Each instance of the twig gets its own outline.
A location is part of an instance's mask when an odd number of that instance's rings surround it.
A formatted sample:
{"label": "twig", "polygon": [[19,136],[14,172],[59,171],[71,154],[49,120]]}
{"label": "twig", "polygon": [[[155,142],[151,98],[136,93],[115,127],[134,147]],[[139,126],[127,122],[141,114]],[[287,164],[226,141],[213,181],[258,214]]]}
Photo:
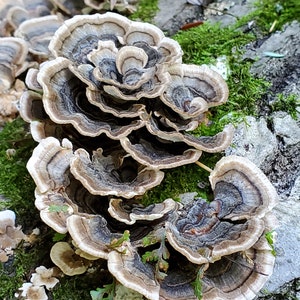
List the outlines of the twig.
{"label": "twig", "polygon": [[210,174],[213,170],[212,169],[202,163],[198,161],[194,162],[200,167],[209,172]]}

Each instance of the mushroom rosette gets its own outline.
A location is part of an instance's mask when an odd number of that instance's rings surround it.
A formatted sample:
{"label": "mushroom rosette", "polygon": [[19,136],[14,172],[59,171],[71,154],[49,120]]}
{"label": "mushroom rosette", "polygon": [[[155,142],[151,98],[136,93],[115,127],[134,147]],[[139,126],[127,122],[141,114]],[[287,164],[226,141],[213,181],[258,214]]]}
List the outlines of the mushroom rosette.
{"label": "mushroom rosette", "polygon": [[[201,156],[202,151],[217,152],[224,150],[231,142],[233,128],[229,125],[220,133],[212,137],[195,137],[185,131],[193,129],[200,123],[209,107],[219,105],[225,102],[228,96],[228,89],[222,77],[207,67],[181,65],[182,52],[178,43],[164,36],[161,30],[150,24],[132,21],[114,13],[74,16],[65,22],[56,32],[49,45],[49,49],[55,58],[42,64],[39,71],[29,71],[26,83],[39,93],[25,93],[20,102],[20,112],[24,119],[32,123],[33,135],[38,141],[50,135],[60,139],[67,138],[73,143],[76,158],[72,162],[73,175],[93,194],[104,195],[103,190],[112,188],[111,183],[119,192],[108,192],[107,195],[129,198],[142,194],[148,189],[160,183],[163,175],[159,170],[183,165],[194,162]],[[115,183],[121,182],[126,183],[136,181],[136,185],[140,186],[139,176],[149,177],[149,185],[135,193],[127,193],[124,185],[117,188]],[[114,170],[126,168],[135,165],[135,175],[131,172],[130,179],[118,176]],[[111,140],[116,141],[114,147],[110,148],[100,141],[104,135]],[[77,145],[80,136],[86,137],[87,145]],[[97,141],[94,149],[86,148],[91,141]],[[109,178],[103,175],[106,171],[116,174]],[[99,188],[100,182],[109,183],[107,187]],[[41,90],[43,94],[42,99],[38,99]],[[84,164],[85,168],[75,166]]]}
{"label": "mushroom rosette", "polygon": [[[163,170],[196,162],[203,152],[215,153],[224,150],[231,142],[233,130],[231,125],[226,126],[223,131],[213,136],[195,136],[187,132],[194,129],[203,121],[209,108],[227,102],[228,88],[221,76],[206,66],[185,65],[181,63],[182,51],[177,42],[164,36],[163,31],[152,25],[133,21],[114,13],[101,14],[76,16],[66,21],[56,32],[50,43],[49,48],[53,58],[43,63],[38,70],[29,70],[26,83],[33,91],[25,92],[20,101],[20,114],[30,125],[33,138],[39,143],[28,162],[27,167],[36,184],[36,205],[44,222],[60,233],[69,233],[78,248],[87,255],[108,260],[108,270],[123,285],[137,291],[150,299],[176,299],[179,294],[185,299],[193,299],[194,295],[191,280],[199,280],[197,273],[203,269],[203,280],[207,293],[218,283],[211,265],[227,257],[234,259],[249,250],[249,256],[255,256],[256,244],[266,231],[266,215],[276,202],[276,194],[271,185],[261,172],[248,161],[235,157],[224,159],[217,164],[210,177],[212,188],[215,193],[214,199],[210,204],[200,199],[186,205],[167,199],[161,203],[144,207],[139,200],[144,193],[161,182],[164,176]],[[174,262],[178,256],[192,271],[187,283],[182,282],[186,269],[167,265],[168,257]],[[171,292],[170,286],[179,287],[179,292]],[[221,285],[217,290],[220,295],[225,291]],[[156,244],[160,245],[158,249],[153,250]],[[262,258],[258,263],[265,264]]]}

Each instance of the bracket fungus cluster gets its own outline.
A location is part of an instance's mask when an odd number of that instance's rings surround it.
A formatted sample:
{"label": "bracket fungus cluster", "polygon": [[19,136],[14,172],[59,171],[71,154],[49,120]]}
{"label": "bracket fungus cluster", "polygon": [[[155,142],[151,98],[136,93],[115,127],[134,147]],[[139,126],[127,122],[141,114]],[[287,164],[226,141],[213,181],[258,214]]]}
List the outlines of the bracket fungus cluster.
{"label": "bracket fungus cluster", "polygon": [[[35,203],[44,222],[58,232],[69,233],[76,246],[85,253],[95,258],[107,260],[108,270],[121,284],[138,292],[150,299],[196,299],[193,283],[198,280],[203,281],[203,299],[250,299],[263,285],[271,273],[274,259],[263,235],[274,227],[270,211],[276,202],[277,196],[275,190],[263,173],[247,160],[235,156],[221,159],[209,176],[215,199],[209,203],[200,198],[185,205],[170,199],[145,207],[139,203],[139,197],[163,180],[164,170],[196,162],[203,152],[214,153],[224,150],[231,142],[233,131],[232,125],[226,126],[223,131],[213,136],[195,136],[189,132],[194,129],[204,120],[209,108],[226,102],[228,95],[227,85],[220,75],[205,66],[187,65],[182,63],[182,52],[178,43],[167,37],[155,26],[129,20],[123,16],[113,13],[101,14],[76,16],[64,22],[55,33],[48,46],[53,57],[29,72],[25,82],[31,90],[24,93],[20,101],[20,114],[30,125],[33,138],[39,143],[28,162],[27,167],[36,184]],[[149,251],[155,251],[155,261],[145,259]],[[125,237],[129,231],[130,239]],[[145,244],[145,239],[152,241]]]}

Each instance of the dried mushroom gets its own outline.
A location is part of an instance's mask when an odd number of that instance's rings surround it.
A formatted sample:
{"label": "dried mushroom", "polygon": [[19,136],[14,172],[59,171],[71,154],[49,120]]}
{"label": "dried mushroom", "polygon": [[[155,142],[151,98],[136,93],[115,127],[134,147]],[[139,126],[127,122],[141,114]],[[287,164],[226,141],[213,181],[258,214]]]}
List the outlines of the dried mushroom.
{"label": "dried mushroom", "polygon": [[34,286],[44,286],[49,290],[53,288],[59,281],[55,276],[55,269],[53,268],[47,269],[46,267],[42,266],[35,268],[36,273],[33,273],[30,280]]}
{"label": "dried mushroom", "polygon": [[12,248],[14,250],[24,237],[25,236],[22,231],[20,226],[15,227],[15,219],[16,217],[14,212],[10,210],[5,210],[0,212],[0,261],[3,262],[7,261],[9,259],[9,255],[13,254]]}

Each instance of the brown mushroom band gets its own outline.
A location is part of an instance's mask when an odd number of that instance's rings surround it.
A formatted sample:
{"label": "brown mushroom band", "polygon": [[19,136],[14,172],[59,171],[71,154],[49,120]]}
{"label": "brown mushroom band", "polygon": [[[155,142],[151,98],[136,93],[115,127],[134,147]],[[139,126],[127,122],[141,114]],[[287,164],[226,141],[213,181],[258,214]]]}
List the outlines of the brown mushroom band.
{"label": "brown mushroom band", "polygon": [[[160,184],[164,176],[163,170],[196,162],[203,152],[214,153],[222,151],[231,143],[234,128],[229,124],[217,135],[196,137],[189,133],[205,120],[208,109],[225,103],[228,97],[228,88],[222,77],[207,67],[181,64],[182,51],[178,43],[164,35],[161,30],[150,24],[132,21],[123,16],[113,13],[90,15],[78,15],[64,22],[55,33],[49,45],[52,58],[45,61],[39,68],[28,72],[26,82],[32,91],[25,92],[20,101],[20,114],[30,125],[32,136],[39,143],[28,162],[27,167],[36,184],[35,203],[44,222],[58,232],[69,233],[76,245],[84,255],[84,259],[74,260],[73,250],[63,243],[52,251],[54,263],[61,264],[68,274],[85,272],[88,258],[108,260],[108,271],[122,284],[140,293],[149,299],[196,299],[193,283],[202,280],[203,299],[253,299],[271,274],[274,262],[270,247],[263,236],[274,227],[270,211],[276,203],[278,194],[265,176],[254,164],[243,158],[233,156],[220,159],[209,177],[215,198],[209,203],[200,198],[185,204],[170,199],[145,207],[138,200],[148,190]],[[150,250],[155,252],[155,260],[144,258]],[[13,41],[10,47],[19,48],[18,41]],[[124,238],[124,234],[130,232],[130,241]],[[15,57],[11,62],[18,66],[18,61]],[[61,210],[50,210],[53,205]],[[61,262],[61,256],[68,258]],[[35,38],[29,33],[27,38]]]}

